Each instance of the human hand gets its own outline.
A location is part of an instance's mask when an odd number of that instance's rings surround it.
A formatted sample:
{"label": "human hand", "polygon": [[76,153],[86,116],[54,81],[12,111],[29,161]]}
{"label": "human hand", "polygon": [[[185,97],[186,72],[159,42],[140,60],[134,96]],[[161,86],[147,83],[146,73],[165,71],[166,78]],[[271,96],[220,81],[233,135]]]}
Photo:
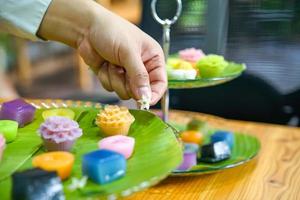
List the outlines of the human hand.
{"label": "human hand", "polygon": [[[167,85],[167,78],[165,68],[164,58],[162,50],[157,42],[134,25],[112,13],[94,2],[78,0],[72,3],[73,9],[61,3],[68,4],[68,0],[54,0],[48,12],[50,16],[55,14],[58,15],[65,12],[72,11],[73,18],[73,22],[68,21],[69,16],[62,16],[62,20],[67,20],[63,24],[62,28],[66,29],[69,22],[71,27],[67,31],[69,32],[73,30],[78,32],[74,37],[76,41],[70,40],[70,34],[64,38],[63,35],[67,35],[65,30],[60,33],[60,37],[56,36],[56,40],[61,41],[77,48],[84,61],[89,65],[98,76],[105,89],[116,92],[120,98],[125,99],[133,98],[137,100],[141,99],[143,95],[151,99],[151,104],[155,104],[162,96],[166,89]],[[55,38],[54,36],[57,32],[50,34],[46,30],[47,22],[43,28],[43,23],[41,27],[41,33],[45,33],[47,39]],[[76,15],[76,12],[80,13],[83,9],[86,11],[85,15],[80,14]],[[52,24],[52,28],[57,25],[59,21],[47,24]],[[63,11],[64,6],[69,9]],[[47,20],[47,14],[44,20]],[[86,18],[85,20],[80,18]]]}

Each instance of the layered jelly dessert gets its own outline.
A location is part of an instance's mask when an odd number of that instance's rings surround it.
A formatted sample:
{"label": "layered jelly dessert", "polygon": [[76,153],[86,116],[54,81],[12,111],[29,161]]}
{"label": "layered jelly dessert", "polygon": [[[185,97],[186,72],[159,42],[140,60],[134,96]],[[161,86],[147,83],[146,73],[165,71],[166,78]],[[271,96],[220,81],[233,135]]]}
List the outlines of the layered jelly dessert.
{"label": "layered jelly dessert", "polygon": [[84,155],[82,161],[82,168],[83,174],[96,183],[101,184],[103,184],[111,182],[124,176],[126,172],[126,159],[123,155],[113,151],[103,149],[101,150],[94,151]]}
{"label": "layered jelly dessert", "polygon": [[196,165],[197,165],[197,153],[199,148],[198,145],[189,143],[184,143],[184,149],[183,160],[179,167],[175,170],[187,170]]}
{"label": "layered jelly dessert", "polygon": [[232,132],[220,130],[218,131],[216,131],[212,136],[211,134],[211,139],[210,137],[212,143],[218,142],[222,141],[227,143],[232,150],[234,143],[234,134]]}
{"label": "layered jelly dessert", "polygon": [[21,99],[17,99],[15,100],[3,103],[0,112],[0,120],[10,120],[17,121],[20,127],[22,127],[27,124],[33,121],[36,108]]}
{"label": "layered jelly dessert", "polygon": [[212,143],[205,145],[204,144],[201,148],[201,154],[199,159],[198,160],[202,162],[207,162],[212,163],[222,161],[230,158],[231,154],[231,151],[229,145],[225,142],[215,142],[217,143]]}

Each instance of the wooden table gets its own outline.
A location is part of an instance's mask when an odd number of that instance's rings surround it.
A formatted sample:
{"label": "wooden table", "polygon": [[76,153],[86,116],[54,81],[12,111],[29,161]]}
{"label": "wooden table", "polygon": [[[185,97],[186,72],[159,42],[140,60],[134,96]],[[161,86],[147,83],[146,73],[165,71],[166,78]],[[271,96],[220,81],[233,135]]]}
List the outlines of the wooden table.
{"label": "wooden table", "polygon": [[300,200],[300,129],[283,126],[259,123],[228,120],[208,115],[193,113],[189,112],[173,111],[169,119],[181,122],[187,122],[192,116],[203,120],[207,120],[210,124],[216,127],[242,132],[254,135],[258,137],[262,146],[260,153],[255,159],[245,164],[235,168],[225,170],[221,172],[213,174],[189,177],[169,177],[158,185],[142,192],[136,194],[128,198],[131,200],[172,200],[192,200],[197,199],[210,200],[214,199],[221,200],[225,199],[236,200],[260,199],[265,200],[283,199],[292,200]]}

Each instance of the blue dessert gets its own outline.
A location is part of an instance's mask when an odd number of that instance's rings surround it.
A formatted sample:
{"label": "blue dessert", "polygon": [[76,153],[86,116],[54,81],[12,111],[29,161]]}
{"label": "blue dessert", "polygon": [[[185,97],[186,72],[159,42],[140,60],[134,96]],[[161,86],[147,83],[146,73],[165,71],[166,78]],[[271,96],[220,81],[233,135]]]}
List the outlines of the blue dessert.
{"label": "blue dessert", "polygon": [[126,171],[126,158],[122,155],[116,152],[108,150],[99,150],[86,154],[83,156],[82,165],[83,174],[87,176],[93,181],[99,184],[103,184],[111,182],[119,178],[124,176]]}
{"label": "blue dessert", "polygon": [[202,162],[206,162],[211,163],[222,161],[227,159],[230,158],[231,154],[230,148],[228,144],[225,142],[215,142],[217,143],[212,143],[205,145],[202,146],[201,150],[200,154],[201,152],[200,158],[198,158],[198,161]]}
{"label": "blue dessert", "polygon": [[232,132],[227,131],[223,131],[219,130],[221,131],[216,131],[211,137],[211,142],[213,143],[222,141],[227,143],[231,149],[233,148],[234,140],[234,136]]}
{"label": "blue dessert", "polygon": [[65,198],[63,192],[63,187],[60,179],[55,172],[49,172],[37,168],[15,173],[14,173],[12,177],[13,184],[12,189],[12,199],[15,200],[64,200]]}

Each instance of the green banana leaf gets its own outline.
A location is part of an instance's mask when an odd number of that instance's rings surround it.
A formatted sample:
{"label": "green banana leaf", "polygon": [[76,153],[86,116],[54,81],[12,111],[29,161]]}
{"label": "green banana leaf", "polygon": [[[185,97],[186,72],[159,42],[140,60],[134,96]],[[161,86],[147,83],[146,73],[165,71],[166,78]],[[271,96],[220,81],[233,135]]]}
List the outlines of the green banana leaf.
{"label": "green banana leaf", "polygon": [[[172,129],[153,114],[145,111],[131,110],[131,112],[135,118],[135,121],[130,128],[129,135],[135,138],[136,142],[133,156],[127,161],[127,171],[124,177],[113,182],[103,185],[99,185],[89,181],[85,187],[79,191],[71,192],[67,188],[71,181],[69,179],[63,183],[65,194],[67,199],[105,199],[126,196],[154,185],[167,176],[181,163],[182,157],[182,149],[176,138]],[[38,109],[33,123],[19,130],[18,137],[15,141],[7,145],[2,162],[0,164],[0,188],[1,200],[10,199],[11,181],[10,176],[16,171],[32,168],[31,161],[33,156],[37,155],[44,152],[40,139],[36,131],[43,120],[41,116],[42,109]],[[81,161],[82,155],[89,152],[97,149],[97,142],[104,136],[95,124],[94,120],[100,109],[85,107],[74,108],[70,108],[77,114],[75,118],[78,122],[84,133],[82,137],[76,141],[75,145],[72,151],[76,157],[71,176],[81,178]]]}

